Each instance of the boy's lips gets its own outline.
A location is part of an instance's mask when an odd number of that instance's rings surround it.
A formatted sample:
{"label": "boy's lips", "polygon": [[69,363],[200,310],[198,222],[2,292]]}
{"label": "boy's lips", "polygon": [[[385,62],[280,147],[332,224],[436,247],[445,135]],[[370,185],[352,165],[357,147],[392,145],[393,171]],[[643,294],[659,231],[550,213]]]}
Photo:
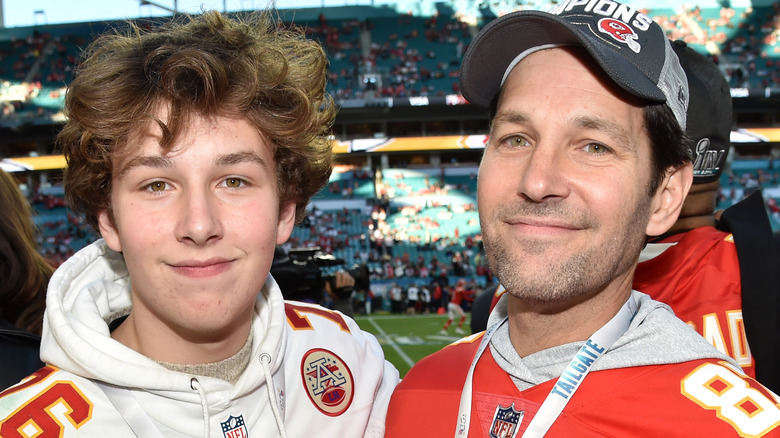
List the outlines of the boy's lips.
{"label": "boy's lips", "polygon": [[222,258],[212,258],[205,260],[185,260],[170,264],[171,267],[176,271],[184,275],[197,278],[206,277],[217,275],[227,270],[232,264],[233,260]]}

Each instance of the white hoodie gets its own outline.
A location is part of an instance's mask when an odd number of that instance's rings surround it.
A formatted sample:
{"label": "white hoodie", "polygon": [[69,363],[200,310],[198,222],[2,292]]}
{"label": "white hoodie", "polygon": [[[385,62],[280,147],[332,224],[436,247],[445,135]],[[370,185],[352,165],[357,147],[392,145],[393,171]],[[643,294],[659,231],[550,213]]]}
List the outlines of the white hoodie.
{"label": "white hoodie", "polygon": [[350,317],[319,307],[285,300],[270,274],[257,298],[252,330],[254,334],[249,365],[234,386],[224,380],[172,371],[111,338],[108,323],[118,315],[126,314],[130,306],[130,279],[121,255],[111,250],[100,240],[75,254],[56,271],[49,285],[40,358],[48,365],[28,380],[0,394],[0,436],[32,436],[41,431],[62,437],[95,436],[114,438],[145,435],[232,438],[282,436],[382,437],[388,401],[399,379],[397,370],[387,361],[375,337],[361,330]]}

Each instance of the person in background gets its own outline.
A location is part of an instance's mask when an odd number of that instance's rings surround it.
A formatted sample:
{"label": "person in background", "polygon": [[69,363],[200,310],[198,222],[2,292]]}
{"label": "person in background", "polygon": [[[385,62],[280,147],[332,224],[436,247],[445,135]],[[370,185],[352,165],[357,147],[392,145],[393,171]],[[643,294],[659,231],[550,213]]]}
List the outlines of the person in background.
{"label": "person in background", "polygon": [[779,248],[773,248],[772,231],[761,192],[757,191],[741,202],[727,209],[718,221],[715,216],[720,180],[730,148],[730,135],[732,123],[732,104],[728,82],[718,67],[713,61],[689,47],[681,40],[671,44],[687,76],[690,92],[687,129],[693,158],[693,184],[686,198],[679,218],[667,232],[650,240],[642,253],[633,281],[633,287],[671,306],[678,317],[693,327],[723,353],[733,357],[746,373],[774,391],[780,391],[780,368],[776,365],[780,359],[780,327],[778,323],[778,297],[780,289],[777,279],[780,266]]}
{"label": "person in background", "polygon": [[441,331],[441,335],[447,335],[449,327],[453,324],[454,320],[458,318],[458,324],[454,330],[456,334],[466,334],[462,327],[463,327],[467,316],[463,308],[464,301],[469,299],[466,288],[466,281],[463,279],[459,279],[453,289],[452,295],[447,305],[448,318]]}
{"label": "person in background", "polygon": [[421,305],[420,294],[420,289],[416,283],[411,283],[407,289],[407,305],[406,314],[413,315],[418,313]]}
{"label": "person in background", "polygon": [[0,437],[19,436],[20,432],[67,438],[78,436],[307,436],[313,431],[333,437],[383,437],[387,403],[400,375],[385,358],[378,341],[345,315],[313,304],[286,302],[270,271],[276,246],[285,243],[312,196],[327,183],[334,161],[328,136],[336,108],[325,90],[327,58],[322,48],[299,29],[285,27],[268,11],[230,17],[211,11],[146,28],[134,25],[94,40],[68,89],[65,107],[68,119],[57,139],[68,163],[64,184],[69,207],[85,216],[103,237],[62,263],[50,280],[42,337],[41,357],[48,365],[23,382],[0,393]]}
{"label": "person in background", "polygon": [[36,233],[31,206],[21,191],[15,178],[8,173],[0,169],[0,224],[0,388],[5,388],[15,383],[44,366],[39,357],[40,337],[43,321],[47,285],[54,270],[51,264],[40,255],[36,243]]}
{"label": "person in background", "polygon": [[662,235],[675,223],[692,182],[693,170],[685,133],[688,90],[685,74],[662,28],[641,11],[613,1],[587,2],[570,0],[558,4],[549,11],[517,11],[489,22],[472,41],[463,59],[460,81],[465,100],[490,110],[490,133],[479,169],[477,197],[485,252],[496,277],[506,289],[489,319],[487,332],[465,338],[417,362],[395,390],[388,411],[386,436],[525,437],[618,436],[780,436],[780,409],[777,396],[741,371],[737,364],[676,317],[669,306],[631,288],[634,271],[647,236]]}
{"label": "person in background", "polygon": [[392,282],[389,288],[389,292],[388,292],[391,303],[391,313],[396,314],[402,313],[403,305],[403,290],[401,286],[395,282]]}

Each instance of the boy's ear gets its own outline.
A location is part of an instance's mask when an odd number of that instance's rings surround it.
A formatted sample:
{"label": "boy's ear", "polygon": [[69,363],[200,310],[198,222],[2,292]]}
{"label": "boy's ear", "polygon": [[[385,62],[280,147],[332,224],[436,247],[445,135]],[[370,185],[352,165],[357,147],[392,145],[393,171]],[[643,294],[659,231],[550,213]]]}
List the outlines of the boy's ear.
{"label": "boy's ear", "polygon": [[678,168],[669,171],[662,181],[653,197],[651,205],[651,214],[646,231],[646,235],[651,236],[658,236],[668,231],[677,220],[681,211],[683,205],[692,184],[693,174],[692,165],[690,162]]}
{"label": "boy's ear", "polygon": [[98,221],[99,230],[108,247],[117,252],[122,252],[121,243],[119,237],[119,233],[114,222],[112,215],[108,210],[103,210],[99,212],[97,217]]}
{"label": "boy's ear", "polygon": [[296,203],[291,201],[281,205],[279,213],[276,243],[281,244],[287,241],[291,234],[295,224]]}

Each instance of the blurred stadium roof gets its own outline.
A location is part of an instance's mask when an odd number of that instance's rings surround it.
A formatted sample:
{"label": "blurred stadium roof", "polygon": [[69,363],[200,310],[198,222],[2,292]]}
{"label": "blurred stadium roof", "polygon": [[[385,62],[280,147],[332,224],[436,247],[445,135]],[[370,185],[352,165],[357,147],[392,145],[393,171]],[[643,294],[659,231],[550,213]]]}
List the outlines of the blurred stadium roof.
{"label": "blurred stadium roof", "polygon": [[[405,10],[419,9],[421,4],[433,5],[437,1],[425,0],[420,1],[398,0],[114,0],[110,1],[100,0],[78,0],[70,2],[59,0],[41,0],[30,2],[15,0],[3,0],[0,4],[0,27],[15,27],[137,18],[168,16],[174,11],[182,13],[197,13],[203,10],[215,9],[228,12],[262,9],[272,5],[279,9],[293,9],[350,6],[361,5],[370,6],[393,5]],[[447,3],[479,3],[479,2],[455,0]]]}

